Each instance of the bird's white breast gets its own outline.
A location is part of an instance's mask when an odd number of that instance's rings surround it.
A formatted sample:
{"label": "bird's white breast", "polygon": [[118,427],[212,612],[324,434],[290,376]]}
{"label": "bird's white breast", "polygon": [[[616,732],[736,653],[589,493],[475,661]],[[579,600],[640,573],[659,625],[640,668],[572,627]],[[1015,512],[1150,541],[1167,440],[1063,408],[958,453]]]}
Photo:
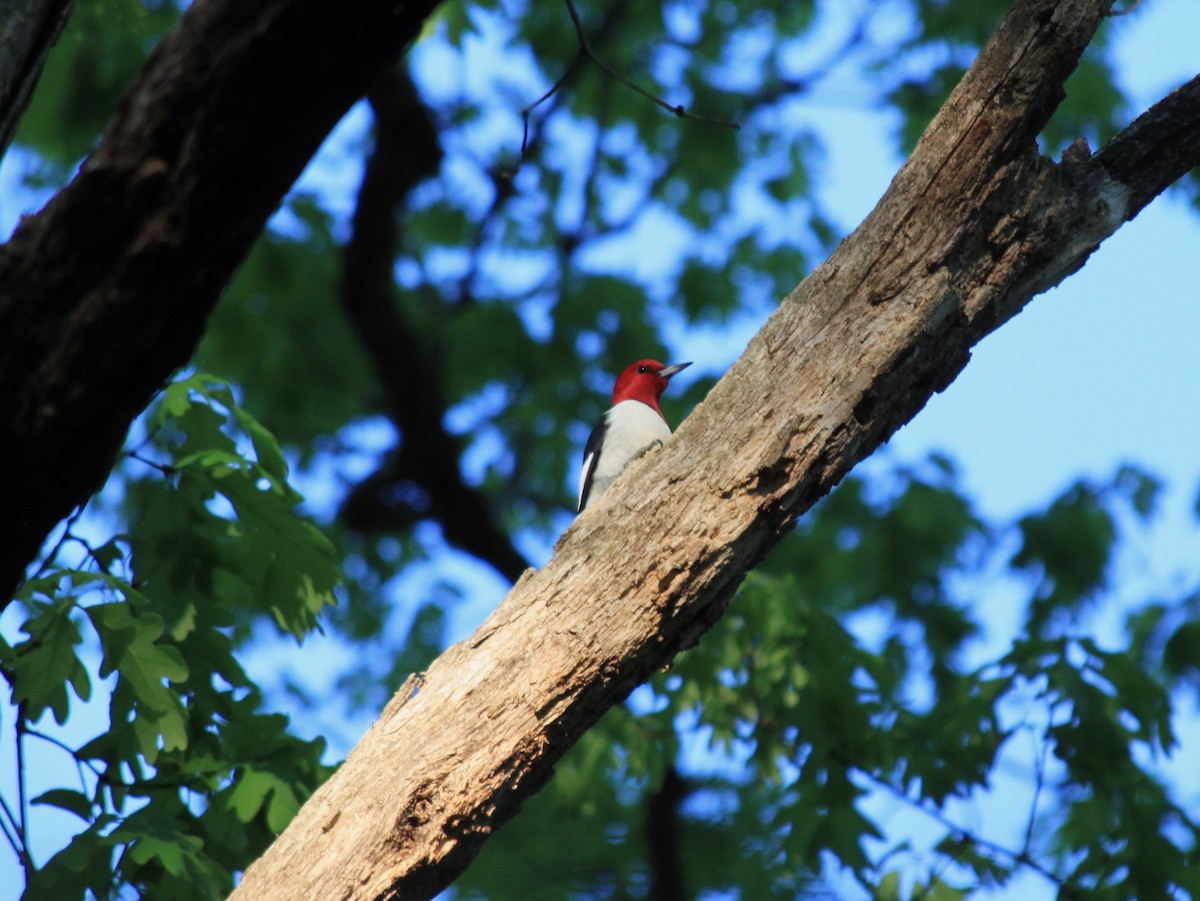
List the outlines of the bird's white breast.
{"label": "bird's white breast", "polygon": [[[664,441],[671,436],[670,428],[659,413],[645,403],[633,400],[626,400],[618,403],[605,414],[607,427],[600,456],[596,461],[589,501],[593,501],[601,496],[632,459],[657,441]],[[584,469],[585,474],[591,461],[585,460]]]}

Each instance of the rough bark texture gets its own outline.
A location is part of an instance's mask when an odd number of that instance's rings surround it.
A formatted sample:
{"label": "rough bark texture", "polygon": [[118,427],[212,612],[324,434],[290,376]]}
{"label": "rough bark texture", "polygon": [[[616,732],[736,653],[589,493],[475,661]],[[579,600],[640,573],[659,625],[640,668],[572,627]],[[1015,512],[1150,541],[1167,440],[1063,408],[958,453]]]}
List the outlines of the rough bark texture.
{"label": "rough bark texture", "polygon": [[0,157],[7,150],[29,101],[50,50],[60,34],[73,7],[73,0],[0,0]]}
{"label": "rough bark texture", "polygon": [[5,428],[0,454],[0,610],[49,531],[103,484],[130,423],[174,370],[188,361],[216,299],[276,205],[333,126],[415,36],[437,1],[329,3],[319,0],[197,0],[152,57],[104,136],[75,179],[39,213],[26,219],[0,253],[0,421]]}
{"label": "rough bark texture", "polygon": [[1079,148],[1060,166],[1039,156],[1034,140],[1062,96],[1062,85],[1106,12],[1111,0],[1020,0],[930,128],[873,213],[784,303],[662,452],[646,456],[567,532],[544,570],[527,572],[472,639],[449,648],[424,675],[403,687],[335,776],[313,796],[265,856],[249,869],[234,898],[418,899],[432,897],[464,869],[483,843],[550,776],[552,765],[585,729],[717,620],[744,574],[803,512],[958,374],[976,341],[1019,311],[1034,295],[1079,268],[1097,244],[1200,159],[1200,89],[1191,82],[1095,158]]}

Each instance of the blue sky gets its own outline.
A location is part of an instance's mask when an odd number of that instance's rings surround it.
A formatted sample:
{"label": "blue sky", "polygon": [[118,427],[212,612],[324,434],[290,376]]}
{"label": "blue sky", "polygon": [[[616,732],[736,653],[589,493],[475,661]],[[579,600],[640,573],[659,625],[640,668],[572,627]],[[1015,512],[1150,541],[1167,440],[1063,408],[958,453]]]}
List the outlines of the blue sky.
{"label": "blue sky", "polygon": [[[1003,520],[1042,505],[1079,476],[1107,477],[1122,463],[1133,462],[1166,479],[1165,524],[1139,539],[1122,563],[1123,605],[1200,575],[1197,528],[1191,512],[1200,491],[1200,416],[1197,338],[1200,334],[1200,221],[1178,199],[1159,199],[1105,243],[1084,268],[981,343],[963,374],[892,439],[882,456],[916,461],[933,449],[948,452],[960,466],[965,487],[987,517]],[[855,226],[878,200],[900,164],[890,137],[892,124],[886,116],[818,97],[805,112],[820,129],[829,151],[817,189],[846,232]],[[1114,20],[1106,25],[1121,32],[1116,46],[1122,81],[1139,111],[1197,72],[1200,5],[1191,0],[1146,0],[1138,16]],[[714,373],[724,368],[760,323],[747,318],[737,339],[678,335],[680,359],[694,359]],[[458,610],[455,639],[460,637],[493,608],[504,586],[485,572],[479,572],[473,598]],[[292,664],[311,671],[313,658],[335,659],[346,650],[311,641],[300,649],[282,651]],[[1049,898],[1044,883],[1023,879],[997,898]],[[0,848],[0,901],[15,896],[11,857]],[[436,567],[413,573],[404,593],[418,596],[437,576]],[[11,743],[0,739],[0,779],[8,792],[13,764]],[[1192,803],[1200,801],[1200,788],[1181,760],[1164,764],[1177,769]],[[0,215],[0,230],[7,234],[19,212],[6,189]],[[1095,623],[1098,634],[1115,638],[1120,618],[1112,615]],[[968,815],[985,825],[997,808],[984,802]],[[1189,726],[1191,761],[1200,750],[1200,734]],[[365,723],[340,723],[351,740]],[[895,812],[897,829],[909,828],[907,814]],[[274,654],[259,663],[267,670],[280,665]],[[994,615],[997,630],[1007,627],[1002,609]],[[460,568],[463,561],[450,559],[439,565]],[[10,185],[10,178],[0,171],[0,186]],[[534,557],[546,549],[526,548]],[[1003,604],[1003,591],[991,600]]]}

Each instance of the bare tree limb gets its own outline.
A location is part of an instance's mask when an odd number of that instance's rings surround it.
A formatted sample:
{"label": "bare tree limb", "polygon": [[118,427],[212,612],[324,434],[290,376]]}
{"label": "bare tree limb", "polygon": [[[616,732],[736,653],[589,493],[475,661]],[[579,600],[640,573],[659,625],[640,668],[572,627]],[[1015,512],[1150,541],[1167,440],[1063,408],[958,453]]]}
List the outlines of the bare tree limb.
{"label": "bare tree limb", "polygon": [[1135,215],[1168,186],[1200,164],[1200,145],[1195,138],[1200,126],[1200,76],[1197,76],[1146,111],[1094,156],[1092,165],[1129,190],[1129,218]]}
{"label": "bare tree limb", "polygon": [[0,255],[0,473],[0,607],[9,597],[49,531],[104,482],[130,423],[172,372],[189,359],[218,296],[273,210],[331,128],[416,35],[437,0],[399,4],[385,0],[335,5],[316,0],[197,0],[154,53],[98,146],[73,181],[41,211],[23,221]]}
{"label": "bare tree limb", "polygon": [[[1098,244],[1135,213],[1142,186],[1162,182],[1186,163],[1169,150],[1139,156],[1138,180],[1123,180],[1092,161],[1056,163],[1039,156],[1035,140],[1063,96],[1063,84],[1110,7],[1112,0],[1019,0],[933,122],[873,213],[781,306],[662,452],[646,456],[568,530],[544,570],[527,573],[473,637],[445,651],[426,672],[420,691],[398,693],[334,777],[317,791],[267,853],[248,870],[234,898],[431,898],[465,868],[491,833],[549,778],[554,763],[600,716],[718,619],[744,575],[811,505],[957,375],[977,341],[1021,310],[1032,296],[1079,268]],[[1200,146],[1200,129],[1178,141]],[[1148,135],[1157,125],[1139,120]]]}

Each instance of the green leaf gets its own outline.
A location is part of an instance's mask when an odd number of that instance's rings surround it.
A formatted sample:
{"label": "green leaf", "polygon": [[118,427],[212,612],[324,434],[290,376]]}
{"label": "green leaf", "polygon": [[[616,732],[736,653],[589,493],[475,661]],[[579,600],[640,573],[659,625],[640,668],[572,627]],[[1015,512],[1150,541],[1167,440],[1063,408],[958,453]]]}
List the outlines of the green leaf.
{"label": "green leaf", "polygon": [[1157,511],[1157,504],[1163,490],[1163,483],[1153,476],[1133,466],[1125,465],[1120,467],[1114,479],[1114,487],[1129,503],[1133,510],[1144,520],[1148,520]]}
{"label": "green leaf", "polygon": [[291,786],[281,781],[274,786],[267,812],[267,820],[268,826],[274,833],[278,834],[282,832],[293,818],[300,807],[300,801]]}
{"label": "green leaf", "polygon": [[1200,621],[1190,621],[1182,624],[1172,632],[1165,645],[1163,656],[1163,662],[1168,672],[1174,676],[1190,675],[1194,676],[1200,672]]}
{"label": "green leaf", "polygon": [[234,569],[258,597],[258,602],[271,611],[281,628],[299,638],[315,625],[315,613],[324,605],[334,603],[333,587],[340,579],[340,573],[332,559],[332,545],[321,532],[295,514],[292,499],[272,487],[264,490],[255,481],[254,474],[233,466],[220,453],[213,453],[186,461],[183,467],[231,502],[237,514],[241,540],[230,548],[230,559],[237,561]]}
{"label": "green leaf", "polygon": [[130,681],[135,691],[149,707],[164,711],[168,705],[154,703],[154,699],[161,696],[162,680],[180,682],[187,678],[188,670],[178,650],[169,645],[155,643],[165,633],[162,618],[152,613],[136,614],[129,603],[109,603],[89,607],[87,612],[101,637],[104,648],[104,663],[101,670],[102,676],[119,669],[122,676]]}
{"label": "green leaf", "polygon": [[[281,448],[267,429],[238,405],[228,383],[199,372],[168,387],[157,415],[162,432],[182,439],[170,438],[168,450],[173,451],[174,495],[158,495],[144,526],[130,535],[140,579],[169,608],[171,636],[181,640],[196,626],[199,610],[220,611],[210,600],[214,594],[241,609],[254,606],[269,611],[281,628],[299,638],[316,625],[315,613],[335,600],[333,588],[342,578],[329,540],[294,509],[302,499],[286,482],[288,467]],[[233,518],[214,512],[210,501],[220,495],[233,506]],[[257,459],[245,457],[241,435],[249,439]],[[173,419],[168,410],[180,413]]]}
{"label": "green leaf", "polygon": [[84,702],[90,697],[91,685],[87,671],[76,653],[76,648],[82,641],[81,633],[71,617],[76,608],[73,601],[64,599],[53,604],[35,601],[31,606],[39,613],[24,624],[21,630],[29,637],[12,648],[11,654],[13,701],[24,706],[24,716],[30,722],[36,722],[46,709],[50,709],[59,725],[66,722],[69,710],[68,686]]}
{"label": "green leaf", "polygon": [[203,841],[198,837],[183,832],[170,820],[144,810],[145,816],[134,815],[127,819],[124,824],[112,834],[112,841],[127,845],[129,857],[136,864],[157,863],[171,876],[180,877],[185,876],[188,859],[196,856],[203,849]]}
{"label": "green leaf", "polygon": [[255,451],[257,462],[265,470],[281,482],[286,482],[288,475],[288,466],[282,450],[273,435],[246,411],[238,406],[236,410],[239,423],[250,437]]}
{"label": "green leaf", "polygon": [[1080,480],[1041,514],[1026,516],[1019,523],[1022,545],[1012,559],[1012,566],[1030,573],[1036,580],[1035,597],[1030,609],[1029,630],[1040,633],[1062,616],[1077,610],[1107,584],[1108,568],[1117,534],[1115,522],[1103,501],[1102,491]]}
{"label": "green leaf", "polygon": [[891,871],[883,876],[872,892],[872,896],[875,901],[900,901],[900,883],[901,873],[897,871]]}
{"label": "green leaf", "polygon": [[159,641],[165,630],[162,618],[152,613],[136,614],[133,605],[127,602],[94,605],[87,613],[100,637],[104,654],[101,675],[118,672],[120,686],[124,686],[134,697],[136,718],[133,725],[142,753],[151,764],[157,759],[159,738],[165,750],[179,750],[187,746],[186,712],[177,693],[164,683],[186,681],[188,668],[177,647]]}
{"label": "green leaf", "polygon": [[192,404],[191,393],[197,382],[195,377],[176,380],[168,384],[162,393],[159,410],[155,418],[155,424],[161,426],[171,419],[179,419],[183,417],[190,411]]}
{"label": "green leaf", "polygon": [[114,880],[113,853],[112,840],[104,834],[115,818],[105,814],[99,816],[88,828],[73,837],[64,849],[59,851],[34,872],[21,897],[25,901],[41,901],[45,899],[69,899],[91,897],[101,898],[109,896]]}
{"label": "green leaf", "polygon": [[242,823],[249,823],[263,806],[267,796],[277,783],[277,778],[269,772],[263,772],[250,768],[239,775],[231,793],[226,801]]}
{"label": "green leaf", "polygon": [[89,824],[92,818],[93,806],[91,799],[77,791],[66,789],[51,789],[34,798],[31,803],[35,805],[44,805],[56,807],[73,813]]}

